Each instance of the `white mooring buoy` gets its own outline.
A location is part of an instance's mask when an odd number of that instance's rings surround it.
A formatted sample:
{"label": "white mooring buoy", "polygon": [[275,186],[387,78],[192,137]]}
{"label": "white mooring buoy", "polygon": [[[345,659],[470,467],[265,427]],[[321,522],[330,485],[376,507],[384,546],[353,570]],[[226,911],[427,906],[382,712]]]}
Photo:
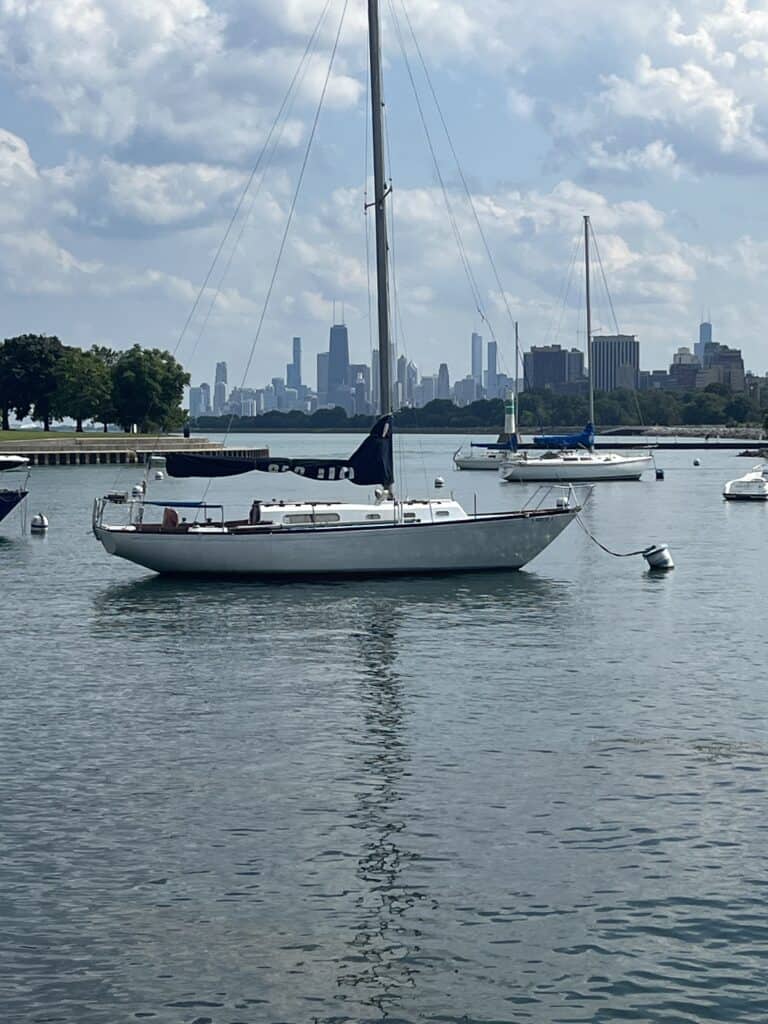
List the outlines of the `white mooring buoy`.
{"label": "white mooring buoy", "polygon": [[642,554],[648,563],[649,569],[664,571],[674,569],[674,563],[667,544],[654,544],[643,550]]}
{"label": "white mooring buoy", "polygon": [[694,458],[693,462],[693,466],[698,468],[701,464],[701,460],[698,458]]}
{"label": "white mooring buoy", "polygon": [[440,476],[437,476],[434,480],[434,487],[438,489],[443,487],[445,483],[444,479]]}
{"label": "white mooring buoy", "polygon": [[31,532],[36,533],[43,533],[48,530],[49,524],[47,517],[42,513],[37,513],[32,518],[30,526]]}

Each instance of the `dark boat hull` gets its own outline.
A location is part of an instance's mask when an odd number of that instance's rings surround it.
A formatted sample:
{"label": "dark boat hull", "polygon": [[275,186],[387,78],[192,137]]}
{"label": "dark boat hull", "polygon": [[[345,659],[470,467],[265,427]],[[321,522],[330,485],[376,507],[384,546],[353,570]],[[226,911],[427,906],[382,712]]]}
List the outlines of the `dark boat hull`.
{"label": "dark boat hull", "polygon": [[0,489],[0,523],[23,501],[28,492],[24,490],[8,490]]}

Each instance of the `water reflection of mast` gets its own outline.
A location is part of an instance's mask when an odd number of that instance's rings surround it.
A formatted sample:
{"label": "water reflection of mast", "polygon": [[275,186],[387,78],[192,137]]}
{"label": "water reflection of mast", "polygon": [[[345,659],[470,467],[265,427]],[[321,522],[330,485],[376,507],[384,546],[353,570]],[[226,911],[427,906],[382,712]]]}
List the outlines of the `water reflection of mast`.
{"label": "water reflection of mast", "polygon": [[353,968],[339,978],[339,985],[359,987],[361,1002],[375,1007],[383,1017],[401,995],[404,987],[413,984],[414,966],[405,915],[420,897],[417,890],[407,886],[402,877],[404,870],[419,856],[404,849],[402,838],[407,823],[397,809],[402,799],[401,785],[409,758],[404,733],[403,683],[394,667],[397,650],[397,605],[390,603],[383,616],[381,606],[365,612],[372,618],[359,636],[359,653],[366,669],[361,696],[366,730],[361,740],[366,751],[358,764],[359,790],[354,825],[363,834],[356,873],[363,886],[357,903],[362,920],[352,941],[348,965]]}

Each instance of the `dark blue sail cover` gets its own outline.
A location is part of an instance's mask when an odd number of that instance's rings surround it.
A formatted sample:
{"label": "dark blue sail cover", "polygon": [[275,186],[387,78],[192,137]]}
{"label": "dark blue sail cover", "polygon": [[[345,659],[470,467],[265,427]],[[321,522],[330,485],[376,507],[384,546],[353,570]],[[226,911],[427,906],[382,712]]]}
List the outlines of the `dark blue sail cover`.
{"label": "dark blue sail cover", "polygon": [[311,479],[325,481],[346,480],[361,486],[381,485],[388,488],[393,482],[392,430],[392,416],[384,416],[377,421],[369,434],[349,459],[295,459],[275,457],[263,458],[243,458],[204,453],[169,453],[166,457],[166,468],[169,475],[175,477],[219,477],[236,475],[252,471],[273,472],[292,472]]}
{"label": "dark blue sail cover", "polygon": [[517,434],[512,434],[501,438],[496,442],[491,443],[477,442],[470,442],[470,447],[474,447],[492,450],[508,451],[517,452]]}
{"label": "dark blue sail cover", "polygon": [[589,422],[581,433],[568,435],[549,435],[535,436],[533,440],[534,446],[553,449],[580,448],[593,448],[595,436],[593,424]]}

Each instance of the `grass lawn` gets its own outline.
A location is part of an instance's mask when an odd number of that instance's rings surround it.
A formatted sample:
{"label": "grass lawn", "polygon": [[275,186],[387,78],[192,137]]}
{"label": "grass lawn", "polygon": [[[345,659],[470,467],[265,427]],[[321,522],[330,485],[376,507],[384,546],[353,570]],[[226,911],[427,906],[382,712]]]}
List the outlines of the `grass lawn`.
{"label": "grass lawn", "polygon": [[78,433],[74,431],[52,431],[46,432],[41,429],[17,429],[8,431],[0,431],[0,442],[7,441],[47,440],[56,441],[70,438],[117,439],[131,437],[135,438],[138,436],[117,432],[110,432],[106,434],[100,431],[96,432],[90,431]]}

